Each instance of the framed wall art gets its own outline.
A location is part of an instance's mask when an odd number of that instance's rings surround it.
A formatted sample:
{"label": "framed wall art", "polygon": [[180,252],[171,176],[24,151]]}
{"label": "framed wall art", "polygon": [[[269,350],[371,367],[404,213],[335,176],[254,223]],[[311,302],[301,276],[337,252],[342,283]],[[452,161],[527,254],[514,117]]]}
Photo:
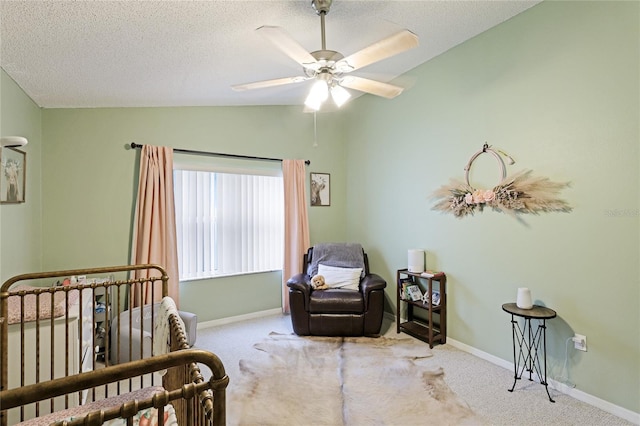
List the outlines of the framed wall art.
{"label": "framed wall art", "polygon": [[26,172],[26,153],[16,149],[7,147],[0,150],[0,203],[4,204],[19,203],[25,202]]}
{"label": "framed wall art", "polygon": [[311,190],[310,195],[311,206],[330,206],[330,174],[324,173],[313,173],[313,171],[310,175],[310,186]]}

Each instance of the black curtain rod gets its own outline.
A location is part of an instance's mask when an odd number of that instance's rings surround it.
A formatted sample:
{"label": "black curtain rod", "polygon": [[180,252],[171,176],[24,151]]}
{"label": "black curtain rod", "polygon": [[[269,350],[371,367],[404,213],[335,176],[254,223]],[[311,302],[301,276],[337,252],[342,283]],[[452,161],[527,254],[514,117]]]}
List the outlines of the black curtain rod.
{"label": "black curtain rod", "polygon": [[[273,161],[277,161],[282,162],[282,159],[265,157],[249,156],[233,154],[219,153],[203,151],[189,150],[185,149],[173,148],[173,152],[198,155],[215,156],[231,158],[237,158],[255,160]],[[129,145],[133,149],[139,149],[143,147],[143,145],[133,142]],[[310,160],[305,160],[305,165],[310,165]]]}

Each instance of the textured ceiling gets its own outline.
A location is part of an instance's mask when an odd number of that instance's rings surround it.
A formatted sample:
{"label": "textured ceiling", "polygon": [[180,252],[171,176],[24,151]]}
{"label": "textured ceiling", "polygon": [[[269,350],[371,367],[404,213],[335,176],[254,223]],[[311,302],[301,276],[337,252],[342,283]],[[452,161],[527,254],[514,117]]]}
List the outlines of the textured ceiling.
{"label": "textured ceiling", "polygon": [[[308,51],[320,50],[320,19],[311,6],[310,0],[215,1],[115,1],[1,0],[0,11],[0,65],[39,106],[47,108],[68,107],[187,106],[254,105],[302,105],[310,82],[244,92],[233,92],[230,85],[260,80],[301,75],[301,67],[260,36],[255,29],[263,25],[281,26]],[[338,51],[346,56],[405,28],[419,35],[419,47],[354,72],[358,76],[388,81],[538,3],[539,1],[369,1],[335,0],[326,20],[327,48]]]}

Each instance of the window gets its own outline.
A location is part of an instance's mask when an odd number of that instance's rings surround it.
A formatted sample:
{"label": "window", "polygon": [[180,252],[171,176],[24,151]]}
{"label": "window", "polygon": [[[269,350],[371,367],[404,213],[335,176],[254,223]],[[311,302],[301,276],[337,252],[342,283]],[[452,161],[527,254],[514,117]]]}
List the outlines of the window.
{"label": "window", "polygon": [[249,174],[245,173],[186,170],[174,170],[174,182],[179,270],[181,280],[277,270],[281,270],[283,262],[284,216],[283,182],[281,176]]}

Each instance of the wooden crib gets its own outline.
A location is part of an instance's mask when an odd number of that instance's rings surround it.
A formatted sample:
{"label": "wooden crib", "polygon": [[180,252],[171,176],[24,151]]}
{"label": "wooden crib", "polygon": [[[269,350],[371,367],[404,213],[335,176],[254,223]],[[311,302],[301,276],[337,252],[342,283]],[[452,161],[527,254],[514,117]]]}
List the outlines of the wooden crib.
{"label": "wooden crib", "polygon": [[[149,419],[157,419],[158,424],[202,425],[225,424],[225,391],[229,380],[218,356],[206,351],[190,349],[180,316],[173,312],[161,319],[157,302],[167,295],[167,275],[162,267],[155,265],[128,265],[123,266],[59,271],[20,275],[7,280],[0,289],[0,425],[15,424],[22,421],[29,425],[53,424],[82,425],[118,424],[115,419],[124,419],[122,424],[152,424]],[[137,345],[134,352],[133,338],[152,346],[157,338],[155,327],[135,321],[132,313],[137,309],[156,320],[148,322],[168,321],[170,332],[170,353],[149,357],[150,348]],[[131,299],[143,300],[145,294],[148,301],[134,309],[125,309]],[[207,381],[200,372],[199,363],[207,366],[213,373]],[[130,321],[123,321],[112,329],[110,319],[128,317]],[[125,362],[120,362],[120,354],[129,352]]]}

